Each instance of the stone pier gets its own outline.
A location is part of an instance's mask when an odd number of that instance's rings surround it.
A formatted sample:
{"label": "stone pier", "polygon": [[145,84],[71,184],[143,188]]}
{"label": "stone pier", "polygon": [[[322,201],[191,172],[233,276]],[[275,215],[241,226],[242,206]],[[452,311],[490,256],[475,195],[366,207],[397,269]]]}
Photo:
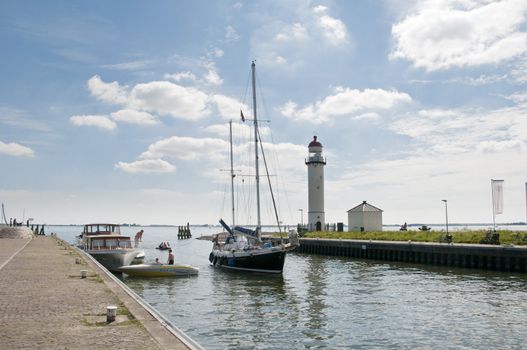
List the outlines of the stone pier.
{"label": "stone pier", "polygon": [[[190,349],[194,348],[177,337],[133,298],[123,292],[122,288],[107,275],[105,271],[63,241],[49,236],[39,236],[28,238],[0,238],[0,347],[4,349],[85,349]],[[106,306],[117,306],[117,316],[115,322],[106,323]],[[87,270],[87,277],[82,279],[80,270]]]}

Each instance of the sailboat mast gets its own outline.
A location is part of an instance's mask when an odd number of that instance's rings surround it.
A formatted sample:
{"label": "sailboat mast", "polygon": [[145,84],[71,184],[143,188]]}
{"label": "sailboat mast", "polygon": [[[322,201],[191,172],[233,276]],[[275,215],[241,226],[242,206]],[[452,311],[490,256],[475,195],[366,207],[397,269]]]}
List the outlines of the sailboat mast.
{"label": "sailboat mast", "polygon": [[252,84],[253,106],[254,134],[255,148],[255,172],[256,186],[257,208],[257,225],[256,230],[258,239],[260,239],[261,231],[261,218],[260,207],[259,174],[259,167],[258,144],[258,131],[257,108],[256,101],[255,66],[255,62],[253,61],[251,66],[252,76]]}
{"label": "sailboat mast", "polygon": [[232,129],[232,120],[229,121],[230,133],[230,164],[231,186],[231,195],[232,217],[232,227],[236,226],[235,225],[235,212],[234,191],[234,180],[235,174],[234,176],[233,161],[233,150]]}

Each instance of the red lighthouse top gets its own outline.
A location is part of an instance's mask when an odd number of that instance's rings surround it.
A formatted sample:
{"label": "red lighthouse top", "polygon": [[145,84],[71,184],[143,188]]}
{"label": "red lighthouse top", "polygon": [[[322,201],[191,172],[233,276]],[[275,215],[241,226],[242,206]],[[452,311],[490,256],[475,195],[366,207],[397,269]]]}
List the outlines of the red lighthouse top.
{"label": "red lighthouse top", "polygon": [[308,147],[323,147],[321,143],[317,141],[317,136],[314,136],[312,141],[309,143]]}

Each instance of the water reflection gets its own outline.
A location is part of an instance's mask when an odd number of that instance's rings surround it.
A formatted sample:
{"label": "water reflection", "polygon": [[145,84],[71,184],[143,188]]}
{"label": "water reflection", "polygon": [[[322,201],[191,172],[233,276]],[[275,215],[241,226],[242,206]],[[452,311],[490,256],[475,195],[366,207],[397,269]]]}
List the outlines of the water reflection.
{"label": "water reflection", "polygon": [[327,284],[326,281],[327,275],[326,262],[319,256],[307,256],[304,261],[306,270],[303,283],[306,287],[307,292],[305,296],[306,308],[303,313],[303,317],[302,322],[305,327],[302,331],[304,338],[303,342],[306,348],[323,346],[324,340],[332,336],[327,332],[326,297]]}

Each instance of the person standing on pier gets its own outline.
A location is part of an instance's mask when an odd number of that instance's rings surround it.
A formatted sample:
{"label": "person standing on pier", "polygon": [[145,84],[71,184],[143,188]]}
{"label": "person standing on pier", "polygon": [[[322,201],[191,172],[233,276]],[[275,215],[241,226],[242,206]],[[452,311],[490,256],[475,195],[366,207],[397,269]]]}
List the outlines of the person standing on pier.
{"label": "person standing on pier", "polygon": [[170,265],[174,265],[174,255],[171,248],[170,250],[169,248],[168,255],[168,264]]}

